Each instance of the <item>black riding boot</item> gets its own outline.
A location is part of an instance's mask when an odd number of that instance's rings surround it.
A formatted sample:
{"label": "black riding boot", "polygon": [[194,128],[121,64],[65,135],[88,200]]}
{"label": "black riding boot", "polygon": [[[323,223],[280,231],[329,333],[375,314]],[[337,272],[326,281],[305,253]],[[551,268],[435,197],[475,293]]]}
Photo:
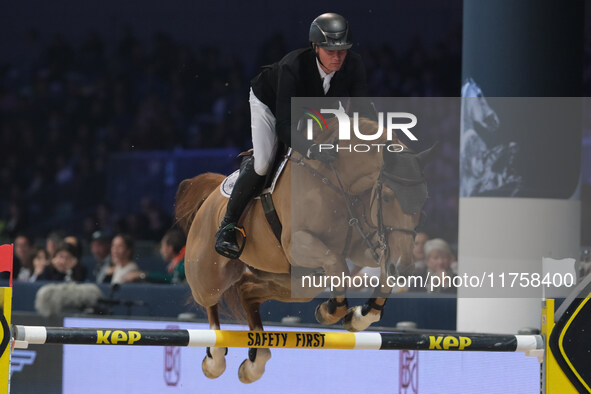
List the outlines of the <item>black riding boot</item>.
{"label": "black riding boot", "polygon": [[265,177],[257,174],[254,169],[254,160],[250,159],[242,168],[231,193],[227,206],[226,213],[216,234],[215,249],[218,253],[225,257],[235,259],[240,256],[242,249],[238,244],[236,238],[236,229],[244,234],[243,229],[237,227],[237,223],[247,205],[263,185]]}

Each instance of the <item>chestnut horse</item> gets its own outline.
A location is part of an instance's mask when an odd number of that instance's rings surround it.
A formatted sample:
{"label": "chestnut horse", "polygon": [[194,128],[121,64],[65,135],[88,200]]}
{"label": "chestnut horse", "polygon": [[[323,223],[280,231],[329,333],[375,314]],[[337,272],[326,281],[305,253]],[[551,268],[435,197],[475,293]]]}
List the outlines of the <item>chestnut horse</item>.
{"label": "chestnut horse", "polygon": [[[340,150],[336,160],[330,164],[304,159],[294,151],[277,182],[273,194],[277,214],[283,226],[280,243],[275,236],[265,217],[262,206],[257,200],[243,216],[242,224],[249,237],[240,259],[231,260],[216,253],[214,249],[215,233],[224,214],[228,199],[218,190],[224,175],[207,173],[182,182],[177,193],[176,218],[188,234],[185,259],[187,279],[195,301],[206,308],[211,329],[220,329],[217,306],[224,296],[234,295],[238,298],[251,330],[264,330],[258,308],[266,299],[290,302],[308,301],[325,289],[299,286],[300,282],[292,277],[293,271],[321,272],[328,278],[349,275],[346,258],[361,266],[381,266],[380,285],[375,287],[374,296],[363,305],[348,309],[345,284],[333,287],[330,299],[317,306],[316,317],[320,323],[333,324],[344,318],[344,327],[351,331],[363,330],[380,319],[386,299],[392,290],[386,279],[388,275],[404,275],[412,272],[414,236],[427,195],[426,183],[421,172],[433,149],[416,154],[411,152],[398,141],[387,141],[385,137],[373,143],[369,152],[361,153],[345,149]],[[239,368],[239,379],[248,384],[260,378],[271,355],[270,349],[250,349],[249,356]],[[202,364],[203,373],[210,378],[216,378],[225,371],[225,348],[210,348]],[[358,128],[374,135],[378,125],[366,119],[359,119]],[[318,144],[334,140],[332,133],[323,133]],[[351,145],[365,143],[353,136]],[[336,128],[334,121],[328,130]]]}

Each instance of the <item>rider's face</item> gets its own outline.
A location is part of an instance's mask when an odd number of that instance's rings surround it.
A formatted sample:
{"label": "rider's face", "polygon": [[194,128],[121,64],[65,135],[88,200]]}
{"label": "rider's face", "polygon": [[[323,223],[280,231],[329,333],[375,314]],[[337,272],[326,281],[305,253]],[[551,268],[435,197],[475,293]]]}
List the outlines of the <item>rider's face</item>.
{"label": "rider's face", "polygon": [[339,50],[329,51],[319,47],[316,47],[317,52],[320,59],[322,69],[328,74],[337,71],[341,68],[347,54],[347,50]]}

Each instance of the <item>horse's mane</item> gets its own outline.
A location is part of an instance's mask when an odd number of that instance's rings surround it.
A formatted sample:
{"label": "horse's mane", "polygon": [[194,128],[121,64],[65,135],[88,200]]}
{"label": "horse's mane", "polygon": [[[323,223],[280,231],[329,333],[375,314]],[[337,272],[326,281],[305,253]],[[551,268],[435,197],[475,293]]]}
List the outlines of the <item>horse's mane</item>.
{"label": "horse's mane", "polygon": [[187,234],[197,211],[201,206],[205,200],[220,184],[224,180],[224,175],[213,173],[205,173],[196,176],[190,179],[183,180],[180,184],[176,194],[175,215],[178,224],[183,231]]}

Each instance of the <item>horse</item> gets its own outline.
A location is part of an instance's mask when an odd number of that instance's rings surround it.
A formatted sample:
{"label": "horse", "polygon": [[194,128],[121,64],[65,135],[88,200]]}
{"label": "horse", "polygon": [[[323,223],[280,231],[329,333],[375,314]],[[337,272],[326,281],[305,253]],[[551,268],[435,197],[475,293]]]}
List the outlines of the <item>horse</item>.
{"label": "horse", "polygon": [[480,88],[472,78],[468,78],[462,88],[462,105],[460,151],[460,197],[495,195],[513,196],[518,193],[522,182],[521,178],[514,169],[514,162],[520,146],[515,142],[510,142],[506,144],[500,142],[499,127],[500,123],[498,115],[489,105]]}
{"label": "horse", "polygon": [[[215,232],[225,211],[227,200],[218,189],[224,175],[207,173],[182,181],[177,192],[175,214],[180,225],[187,233],[185,261],[187,279],[195,301],[206,308],[211,329],[219,329],[218,304],[222,301],[239,302],[251,330],[263,330],[259,309],[261,303],[271,299],[286,302],[308,302],[325,288],[301,287],[294,289],[294,271],[321,272],[327,277],[348,274],[347,257],[359,265],[379,265],[382,269],[373,297],[364,304],[348,309],[345,283],[334,287],[329,299],[316,308],[316,318],[320,323],[333,324],[343,319],[345,327],[351,331],[363,330],[381,318],[386,299],[393,288],[387,282],[387,275],[410,273],[414,267],[412,253],[415,232],[427,197],[427,189],[422,170],[434,152],[433,148],[414,154],[398,140],[388,141],[382,135],[369,152],[360,154],[352,149],[339,150],[336,161],[330,164],[305,159],[296,152],[291,154],[272,194],[278,216],[283,226],[280,242],[275,236],[266,220],[261,203],[253,203],[242,218],[242,225],[249,237],[239,259],[227,259],[214,251]],[[249,383],[260,378],[271,355],[270,349],[250,348],[248,358],[241,365],[238,372],[240,382]],[[206,377],[215,378],[224,373],[226,348],[209,348],[201,366]],[[363,118],[355,125],[367,135],[374,134],[377,123]],[[321,133],[315,143],[333,141],[335,132]],[[336,121],[329,121],[329,130],[335,131]],[[365,142],[352,137],[351,144]],[[392,151],[391,146],[402,147],[400,151]]]}

